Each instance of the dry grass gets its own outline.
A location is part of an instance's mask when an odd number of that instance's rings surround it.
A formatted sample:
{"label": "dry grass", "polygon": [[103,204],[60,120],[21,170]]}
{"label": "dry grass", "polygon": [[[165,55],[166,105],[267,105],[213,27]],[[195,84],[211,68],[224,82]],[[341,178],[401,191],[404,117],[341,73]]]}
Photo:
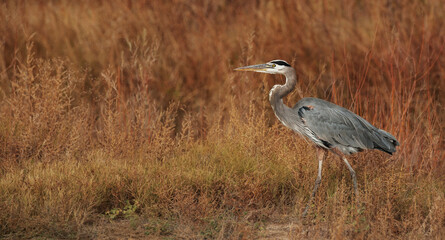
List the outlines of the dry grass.
{"label": "dry grass", "polygon": [[[3,1],[0,8],[0,165],[0,237],[9,238],[99,238],[127,236],[161,238],[258,238],[270,236],[265,230],[272,221],[292,226],[285,231],[290,238],[440,239],[445,232],[444,97],[445,57],[445,6],[439,1],[343,1],[330,3],[323,1],[154,1],[93,2],[89,1]],[[351,159],[359,177],[360,205],[356,205],[352,195],[349,173],[340,161],[330,156],[323,173],[323,181],[307,221],[291,221],[299,216],[312,188],[317,165],[312,147],[277,122],[268,103],[267,92],[274,83],[282,81],[281,77],[233,73],[234,67],[266,61],[278,58],[289,60],[299,73],[299,85],[303,95],[323,98],[349,108],[397,137],[402,143],[394,157],[375,151],[358,154]],[[301,97],[295,91],[285,100],[290,106]],[[119,233],[108,230],[126,228]]]}

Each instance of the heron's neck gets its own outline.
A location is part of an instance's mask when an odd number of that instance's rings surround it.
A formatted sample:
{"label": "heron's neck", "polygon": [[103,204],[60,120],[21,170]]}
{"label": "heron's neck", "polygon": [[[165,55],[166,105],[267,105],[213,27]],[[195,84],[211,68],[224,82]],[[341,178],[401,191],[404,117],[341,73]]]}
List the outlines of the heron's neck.
{"label": "heron's neck", "polygon": [[284,104],[282,98],[286,96],[295,88],[296,82],[296,74],[293,68],[284,74],[286,78],[286,83],[283,85],[276,85],[270,90],[269,97],[270,102],[275,114],[280,121],[287,127],[291,127],[292,122],[288,119],[292,112],[290,108]]}
{"label": "heron's neck", "polygon": [[285,73],[284,74],[286,78],[286,83],[283,85],[274,85],[269,94],[269,99],[272,105],[272,107],[277,104],[283,104],[282,99],[295,89],[296,81],[296,74],[294,69],[291,69]]}

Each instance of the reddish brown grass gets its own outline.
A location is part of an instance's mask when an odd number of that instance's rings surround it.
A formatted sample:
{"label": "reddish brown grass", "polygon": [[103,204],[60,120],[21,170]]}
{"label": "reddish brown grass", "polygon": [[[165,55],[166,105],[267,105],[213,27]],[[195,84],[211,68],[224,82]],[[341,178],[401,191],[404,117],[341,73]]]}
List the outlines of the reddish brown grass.
{"label": "reddish brown grass", "polygon": [[[445,51],[445,5],[438,1],[322,1],[152,1],[93,2],[89,1],[4,1],[0,9],[0,220],[0,236],[7,238],[47,237],[52,238],[105,238],[109,229],[122,224],[131,230],[119,233],[109,232],[116,237],[134,236],[210,239],[274,237],[267,233],[267,224],[279,222],[291,227],[284,230],[290,238],[440,239],[445,232],[444,97]],[[306,221],[297,221],[312,188],[317,166],[311,145],[293,134],[275,119],[267,99],[268,91],[282,77],[234,73],[232,69],[239,66],[263,62],[278,58],[289,60],[299,74],[299,89],[284,100],[290,106],[304,95],[326,99],[350,109],[396,136],[401,145],[393,156],[374,151],[357,154],[351,160],[358,174],[360,193],[359,206],[354,203],[348,170],[331,155],[323,172],[323,182]]]}

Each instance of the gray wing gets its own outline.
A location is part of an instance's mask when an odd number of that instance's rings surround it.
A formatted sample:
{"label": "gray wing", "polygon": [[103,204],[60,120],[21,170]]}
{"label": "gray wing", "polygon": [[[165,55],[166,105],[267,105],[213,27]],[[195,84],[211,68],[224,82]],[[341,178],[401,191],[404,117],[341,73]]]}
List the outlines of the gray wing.
{"label": "gray wing", "polygon": [[327,148],[336,147],[346,154],[348,154],[366,149],[378,149],[391,154],[395,151],[395,146],[399,145],[396,139],[390,134],[373,126],[364,119],[348,110],[332,103],[316,98],[304,98],[294,106],[293,110],[297,111],[298,115],[302,120],[304,125],[314,133],[323,143]]}

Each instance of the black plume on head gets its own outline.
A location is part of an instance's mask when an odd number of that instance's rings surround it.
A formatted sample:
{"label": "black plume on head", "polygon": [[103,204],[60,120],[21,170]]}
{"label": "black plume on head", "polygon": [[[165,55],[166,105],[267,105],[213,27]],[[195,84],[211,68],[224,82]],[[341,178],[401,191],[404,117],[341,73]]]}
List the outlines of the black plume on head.
{"label": "black plume on head", "polygon": [[291,67],[288,63],[282,60],[275,60],[270,62],[278,65],[279,65]]}

